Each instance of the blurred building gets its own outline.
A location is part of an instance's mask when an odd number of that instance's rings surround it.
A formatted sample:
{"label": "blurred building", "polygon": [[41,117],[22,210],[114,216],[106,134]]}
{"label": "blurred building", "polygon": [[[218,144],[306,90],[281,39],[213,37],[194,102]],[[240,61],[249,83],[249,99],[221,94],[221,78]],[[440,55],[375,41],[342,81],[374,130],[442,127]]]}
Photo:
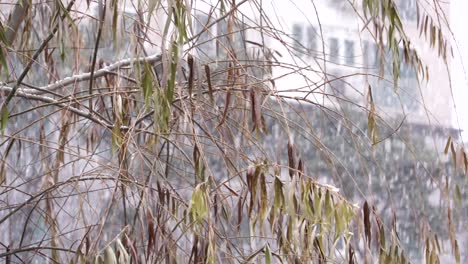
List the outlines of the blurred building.
{"label": "blurred building", "polygon": [[[452,122],[451,91],[449,75],[450,54],[445,64],[436,47],[430,47],[430,40],[418,27],[418,18],[424,22],[425,12],[435,12],[429,8],[418,10],[415,0],[407,0],[397,1],[399,13],[405,30],[424,65],[428,67],[429,81],[417,81],[424,78],[422,74],[418,75],[414,67],[404,62],[403,49],[400,50],[401,61],[398,88],[394,86],[391,54],[386,49],[380,50],[373,38],[371,23],[367,24],[363,17],[356,15],[356,11],[361,12],[362,7],[357,4],[353,8],[348,1],[337,0],[309,1],[304,0],[294,1],[263,1],[264,18],[260,18],[257,14],[252,14],[246,3],[238,19],[235,37],[239,50],[245,48],[255,50],[256,46],[251,43],[259,43],[280,54],[284,66],[288,63],[296,67],[273,67],[272,75],[267,77],[275,80],[276,88],[280,91],[294,91],[294,96],[303,97],[339,107],[340,102],[350,100],[364,106],[367,105],[369,85],[379,114],[390,120],[400,120],[406,115],[406,121],[420,125],[451,127]],[[200,45],[198,50],[203,57],[211,59],[224,55],[227,47],[219,39],[213,40],[218,36],[225,39],[228,33],[226,21],[222,21],[202,34],[198,40]],[[195,4],[195,32],[201,32],[203,27],[216,19],[216,14],[209,13],[202,4]],[[263,35],[257,27],[262,24],[262,19],[277,29],[281,29],[285,33],[273,36],[268,34]],[[443,21],[448,21],[449,2],[439,3],[439,9],[446,11],[443,15],[439,13]],[[442,22],[442,32],[447,36],[446,25]]]}

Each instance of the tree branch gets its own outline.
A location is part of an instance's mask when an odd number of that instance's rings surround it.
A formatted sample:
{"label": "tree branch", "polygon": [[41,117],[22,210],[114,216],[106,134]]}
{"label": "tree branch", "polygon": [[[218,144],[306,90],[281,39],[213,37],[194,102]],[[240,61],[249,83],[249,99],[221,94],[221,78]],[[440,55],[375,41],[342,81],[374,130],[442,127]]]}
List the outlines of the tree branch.
{"label": "tree branch", "polygon": [[[48,36],[42,43],[35,53],[34,54],[27,65],[23,71],[20,75],[15,84],[3,103],[2,104],[1,109],[2,113],[8,108],[8,104],[11,100],[15,94],[23,80],[26,76],[32,66],[36,61],[39,56],[46,47],[49,41],[52,39],[59,28],[59,21],[55,26],[51,33]],[[66,13],[67,12],[69,12],[75,1],[76,0],[71,0],[67,7]],[[66,14],[61,15],[61,20],[63,20],[66,16]]]}
{"label": "tree branch", "polygon": [[7,26],[6,28],[5,37],[8,43],[8,45],[12,45],[15,39],[20,25],[23,21],[25,17],[30,6],[30,1],[24,1],[18,0],[12,12],[10,13]]}

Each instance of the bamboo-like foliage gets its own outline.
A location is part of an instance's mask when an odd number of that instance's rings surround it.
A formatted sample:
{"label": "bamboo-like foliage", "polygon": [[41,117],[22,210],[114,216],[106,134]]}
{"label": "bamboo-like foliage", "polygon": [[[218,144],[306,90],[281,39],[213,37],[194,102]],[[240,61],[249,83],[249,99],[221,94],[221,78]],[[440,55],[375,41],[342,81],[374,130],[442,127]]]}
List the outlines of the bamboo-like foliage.
{"label": "bamboo-like foliage", "polygon": [[[465,149],[456,145],[456,135],[438,135],[448,139],[444,155],[452,154],[455,171],[433,148],[417,154],[405,131],[404,121],[393,127],[382,113],[369,83],[362,86],[364,100],[358,102],[338,93],[333,86],[341,79],[374,75],[366,71],[340,76],[327,71],[328,57],[323,33],[318,35],[322,43],[313,56],[314,65],[296,60],[305,48],[266,14],[263,1],[234,1],[132,0],[62,1],[22,0],[9,5],[0,21],[1,163],[0,172],[0,256],[8,263],[37,261],[56,263],[357,263],[409,263],[423,259],[428,263],[441,263],[445,253],[442,240],[449,240],[451,254],[457,263],[462,263],[462,246],[456,233],[463,217],[466,178],[460,177],[468,168]],[[390,64],[394,91],[398,94],[403,62],[413,68],[420,82],[429,82],[429,71],[406,31],[407,24],[400,18],[398,4],[395,0],[343,1],[378,48],[380,56],[390,53],[390,61],[380,60],[378,77],[382,79]],[[413,218],[429,213],[425,200],[414,200],[423,204],[419,209],[396,196],[394,182],[404,180],[379,164],[385,143],[397,139],[404,145],[402,156],[414,163],[430,163],[421,169],[425,176],[416,179],[420,185],[429,185],[442,192],[440,206],[445,216],[425,221]],[[447,27],[442,0],[417,4],[417,25],[420,36],[448,67],[451,51],[444,33]],[[277,83],[291,76],[303,80],[307,87],[277,87]],[[415,256],[401,238],[419,234],[411,243],[418,248]],[[352,172],[346,159],[363,167]],[[287,69],[289,73],[279,76],[274,74],[275,69]],[[448,171],[445,177],[433,174],[433,169]],[[413,226],[410,230],[401,231],[400,222]],[[265,39],[281,44],[279,48],[269,45]],[[320,8],[311,13],[319,22]],[[258,40],[246,38],[247,32],[254,33]],[[327,101],[313,100],[313,96],[322,96]],[[425,192],[410,197],[427,198]]]}

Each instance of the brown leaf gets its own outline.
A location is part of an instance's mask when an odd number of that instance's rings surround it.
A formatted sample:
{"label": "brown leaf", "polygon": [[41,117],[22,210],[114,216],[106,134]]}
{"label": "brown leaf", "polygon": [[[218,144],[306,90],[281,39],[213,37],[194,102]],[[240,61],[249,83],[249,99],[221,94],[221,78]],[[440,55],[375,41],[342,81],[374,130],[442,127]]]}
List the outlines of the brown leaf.
{"label": "brown leaf", "polygon": [[299,176],[305,175],[304,174],[304,169],[302,159],[299,159],[298,168]]}
{"label": "brown leaf", "polygon": [[355,263],[354,251],[352,247],[352,245],[349,245],[348,251],[349,261],[348,259],[348,264],[355,264],[356,262]]}
{"label": "brown leaf", "polygon": [[146,219],[148,227],[148,245],[147,252],[149,257],[150,253],[153,249],[154,241],[155,237],[154,223],[152,215],[149,209],[150,208],[147,208],[146,213]]}
{"label": "brown leaf", "polygon": [[219,220],[218,219],[218,194],[216,193],[215,192],[213,201],[214,213],[215,221]]}
{"label": "brown leaf", "polygon": [[266,216],[268,204],[267,189],[265,174],[262,172],[260,175],[260,215],[262,220],[264,220]]}
{"label": "brown leaf", "polygon": [[368,243],[369,248],[370,247],[371,239],[371,232],[370,213],[370,208],[367,202],[367,200],[364,204],[363,208],[364,222],[365,236]]}
{"label": "brown leaf", "polygon": [[295,149],[293,144],[290,139],[288,142],[288,153],[289,169],[289,173],[291,178],[294,176],[295,172],[296,165],[295,164]]}
{"label": "brown leaf", "polygon": [[211,80],[211,76],[210,69],[209,65],[205,65],[205,72],[207,80],[209,94],[210,100],[212,105],[214,105],[214,101],[213,90]]}
{"label": "brown leaf", "polygon": [[187,61],[189,69],[189,74],[188,83],[189,97],[191,100],[192,96],[194,80],[194,60],[192,55],[190,54],[189,53]]}
{"label": "brown leaf", "polygon": [[257,130],[260,129],[261,130],[263,126],[262,125],[261,103],[261,99],[258,93],[256,93],[255,88],[255,86],[250,92],[251,96],[252,112],[252,119],[254,123],[254,130],[257,129]]}
{"label": "brown leaf", "polygon": [[254,124],[253,130],[257,129],[258,128],[258,124],[256,116],[256,104],[255,95],[255,91],[253,88],[250,92],[251,102],[251,108],[252,120]]}
{"label": "brown leaf", "polygon": [[250,217],[253,208],[255,204],[256,198],[257,188],[257,184],[260,172],[260,166],[255,167],[257,168],[250,167],[247,171],[247,181],[248,187],[250,194],[249,214]]}
{"label": "brown leaf", "polygon": [[217,127],[219,127],[225,122],[227,115],[231,99],[231,92],[229,89],[226,93],[225,107],[222,118],[221,122],[219,123]]}
{"label": "brown leaf", "polygon": [[237,206],[238,215],[237,220],[237,224],[238,222],[237,227],[238,231],[239,231],[241,226],[242,220],[242,214],[243,216],[242,207],[242,197],[239,197],[238,203]]}

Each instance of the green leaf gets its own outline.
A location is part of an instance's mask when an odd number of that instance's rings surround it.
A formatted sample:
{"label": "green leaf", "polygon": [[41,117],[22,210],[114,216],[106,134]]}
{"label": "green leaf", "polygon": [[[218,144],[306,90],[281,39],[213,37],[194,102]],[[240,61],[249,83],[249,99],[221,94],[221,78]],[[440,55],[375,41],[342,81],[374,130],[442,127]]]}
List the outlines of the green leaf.
{"label": "green leaf", "polygon": [[151,70],[149,65],[145,65],[145,69],[143,78],[142,83],[142,87],[145,104],[147,109],[149,109],[151,100],[153,95],[153,78]]}
{"label": "green leaf", "polygon": [[112,38],[114,42],[114,44],[117,44],[117,32],[118,14],[118,1],[112,1],[113,8],[112,23]]}
{"label": "green leaf", "polygon": [[96,256],[94,260],[94,264],[101,264],[105,263],[102,256]]}
{"label": "green leaf", "polygon": [[196,186],[191,199],[190,204],[190,208],[192,216],[195,221],[200,221],[204,219],[209,213],[208,195],[206,191],[205,183],[201,183]]}
{"label": "green leaf", "polygon": [[114,250],[109,246],[105,249],[104,256],[104,263],[107,264],[116,264],[118,263],[117,260]]}
{"label": "green leaf", "polygon": [[368,89],[369,95],[369,100],[370,108],[368,116],[368,135],[371,139],[373,144],[374,145],[378,143],[378,130],[376,122],[376,111],[373,99],[371,86],[369,85]]}
{"label": "green leaf", "polygon": [[325,209],[325,214],[327,221],[329,221],[332,214],[333,214],[334,208],[330,193],[327,189],[325,195],[325,205],[324,203]]}
{"label": "green leaf", "polygon": [[178,48],[178,43],[174,40],[172,47],[172,51],[171,68],[171,72],[170,79],[168,83],[167,94],[167,99],[169,102],[169,104],[171,104],[173,100],[175,87],[175,83],[177,70],[178,57],[179,53]]}
{"label": "green leaf", "polygon": [[5,34],[5,30],[2,23],[1,22],[0,20],[0,41],[6,45],[10,45],[9,44],[7,40]]}
{"label": "green leaf", "polygon": [[461,207],[462,203],[461,193],[460,189],[458,185],[456,185],[455,188],[455,196],[456,200],[460,207]]}
{"label": "green leaf", "polygon": [[267,264],[271,264],[272,255],[268,243],[267,243],[265,247],[265,263]]}
{"label": "green leaf", "polygon": [[60,57],[62,62],[66,61],[65,60],[66,53],[65,50],[65,44],[63,38],[63,33],[62,36],[60,39]]}
{"label": "green leaf", "polygon": [[460,253],[459,249],[458,242],[457,240],[453,241],[455,242],[454,245],[454,256],[456,260],[456,263],[459,264],[460,264],[460,262],[461,260],[460,261],[461,256],[460,258]]}
{"label": "green leaf", "polygon": [[3,105],[1,112],[1,122],[0,129],[2,133],[3,134],[6,128],[8,120],[9,115],[7,106],[5,105]]}
{"label": "green leaf", "polygon": [[343,220],[343,212],[340,210],[335,210],[335,230],[337,235],[342,234],[345,228]]}
{"label": "green leaf", "polygon": [[279,210],[278,209],[283,207],[284,205],[283,182],[282,184],[281,180],[277,177],[275,175],[274,186],[274,206],[275,210]]}
{"label": "green leaf", "polygon": [[[3,49],[0,45],[0,63],[2,67],[5,71],[5,75],[7,76],[9,75],[7,62],[6,59],[5,55],[3,51]],[[1,67],[0,69],[0,75],[1,73]]]}

